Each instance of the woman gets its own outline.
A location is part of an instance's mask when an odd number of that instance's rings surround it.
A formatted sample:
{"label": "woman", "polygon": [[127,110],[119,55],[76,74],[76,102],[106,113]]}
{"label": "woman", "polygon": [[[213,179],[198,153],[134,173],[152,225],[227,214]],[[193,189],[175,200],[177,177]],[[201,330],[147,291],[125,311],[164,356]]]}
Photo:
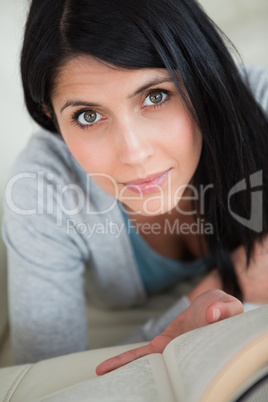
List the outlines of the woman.
{"label": "woman", "polygon": [[[244,72],[239,72],[213,24],[195,1],[136,1],[103,0],[97,3],[90,1],[41,1],[33,0],[27,21],[21,59],[21,71],[26,104],[31,116],[44,130],[32,137],[27,148],[18,159],[8,186],[4,233],[9,255],[10,316],[14,353],[18,363],[87,349],[87,342],[84,286],[88,286],[90,299],[107,308],[141,305],[152,294],[164,291],[185,277],[207,272],[205,279],[186,297],[181,299],[165,314],[139,330],[130,341],[150,340],[167,328],[149,347],[138,351],[138,355],[162,349],[173,336],[190,329],[241,312],[241,305],[238,300],[220,291],[205,292],[211,289],[222,289],[244,301],[259,303],[267,303],[267,257],[265,253],[267,222],[267,119],[251,92],[250,85],[261,103],[265,99],[267,78],[261,70],[251,72],[248,83]],[[240,181],[262,185],[263,196],[257,210],[262,210],[261,228],[257,216],[248,225],[251,203],[250,188]],[[101,373],[121,364],[118,360],[99,369]],[[126,362],[137,356],[129,353],[121,362]]]}

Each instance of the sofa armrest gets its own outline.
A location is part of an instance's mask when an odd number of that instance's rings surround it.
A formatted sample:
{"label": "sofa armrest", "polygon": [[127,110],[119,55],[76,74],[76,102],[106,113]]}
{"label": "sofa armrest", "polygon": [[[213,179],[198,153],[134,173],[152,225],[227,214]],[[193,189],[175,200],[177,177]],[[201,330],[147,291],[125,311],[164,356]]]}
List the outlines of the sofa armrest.
{"label": "sofa armrest", "polygon": [[44,360],[33,364],[21,365],[0,369],[0,402],[33,402],[49,394],[86,380],[90,378],[96,377],[95,370],[96,366],[104,360],[130,349],[139,346],[147,344],[145,343],[138,343],[140,344],[125,345],[99,349],[83,352],[67,355],[51,359]]}

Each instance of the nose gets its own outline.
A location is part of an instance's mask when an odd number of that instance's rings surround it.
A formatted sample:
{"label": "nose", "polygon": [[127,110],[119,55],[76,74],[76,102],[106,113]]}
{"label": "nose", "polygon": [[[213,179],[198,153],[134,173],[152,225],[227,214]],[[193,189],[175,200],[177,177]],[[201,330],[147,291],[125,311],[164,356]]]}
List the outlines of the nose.
{"label": "nose", "polygon": [[126,125],[121,125],[121,127],[118,127],[117,136],[117,145],[119,154],[119,158],[122,163],[133,166],[138,166],[143,165],[148,158],[152,156],[153,152],[153,146],[150,140],[148,131],[143,127],[133,126],[133,124],[128,124]]}

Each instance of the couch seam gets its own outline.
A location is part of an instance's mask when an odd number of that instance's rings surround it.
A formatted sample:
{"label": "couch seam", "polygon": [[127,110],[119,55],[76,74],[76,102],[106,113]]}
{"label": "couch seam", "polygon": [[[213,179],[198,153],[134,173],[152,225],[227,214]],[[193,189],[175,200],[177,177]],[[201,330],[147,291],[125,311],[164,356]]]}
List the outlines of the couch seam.
{"label": "couch seam", "polygon": [[[7,402],[10,401],[12,396],[13,396],[16,389],[30,369],[31,369],[32,365],[29,365],[22,370],[21,370],[15,379],[10,386],[6,393],[4,397],[3,402]],[[15,388],[15,384],[17,385]],[[8,398],[10,399],[7,399]]]}

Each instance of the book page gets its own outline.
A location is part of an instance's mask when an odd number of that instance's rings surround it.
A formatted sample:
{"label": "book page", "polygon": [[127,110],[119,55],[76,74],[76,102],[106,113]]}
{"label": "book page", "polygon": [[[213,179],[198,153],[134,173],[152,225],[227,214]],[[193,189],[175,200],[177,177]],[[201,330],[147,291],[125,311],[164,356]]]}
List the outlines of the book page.
{"label": "book page", "polygon": [[222,369],[227,366],[228,362],[248,344],[261,335],[268,332],[268,305],[254,310],[205,327],[200,328],[182,335],[171,342],[166,348],[164,352],[164,357],[175,392],[177,401],[199,402],[211,383]]}
{"label": "book page", "polygon": [[164,361],[161,354],[155,354],[146,356],[116,370],[99,377],[87,380],[38,400],[45,402],[109,402],[146,402],[150,401],[157,402],[175,402],[174,396],[167,373]]}

